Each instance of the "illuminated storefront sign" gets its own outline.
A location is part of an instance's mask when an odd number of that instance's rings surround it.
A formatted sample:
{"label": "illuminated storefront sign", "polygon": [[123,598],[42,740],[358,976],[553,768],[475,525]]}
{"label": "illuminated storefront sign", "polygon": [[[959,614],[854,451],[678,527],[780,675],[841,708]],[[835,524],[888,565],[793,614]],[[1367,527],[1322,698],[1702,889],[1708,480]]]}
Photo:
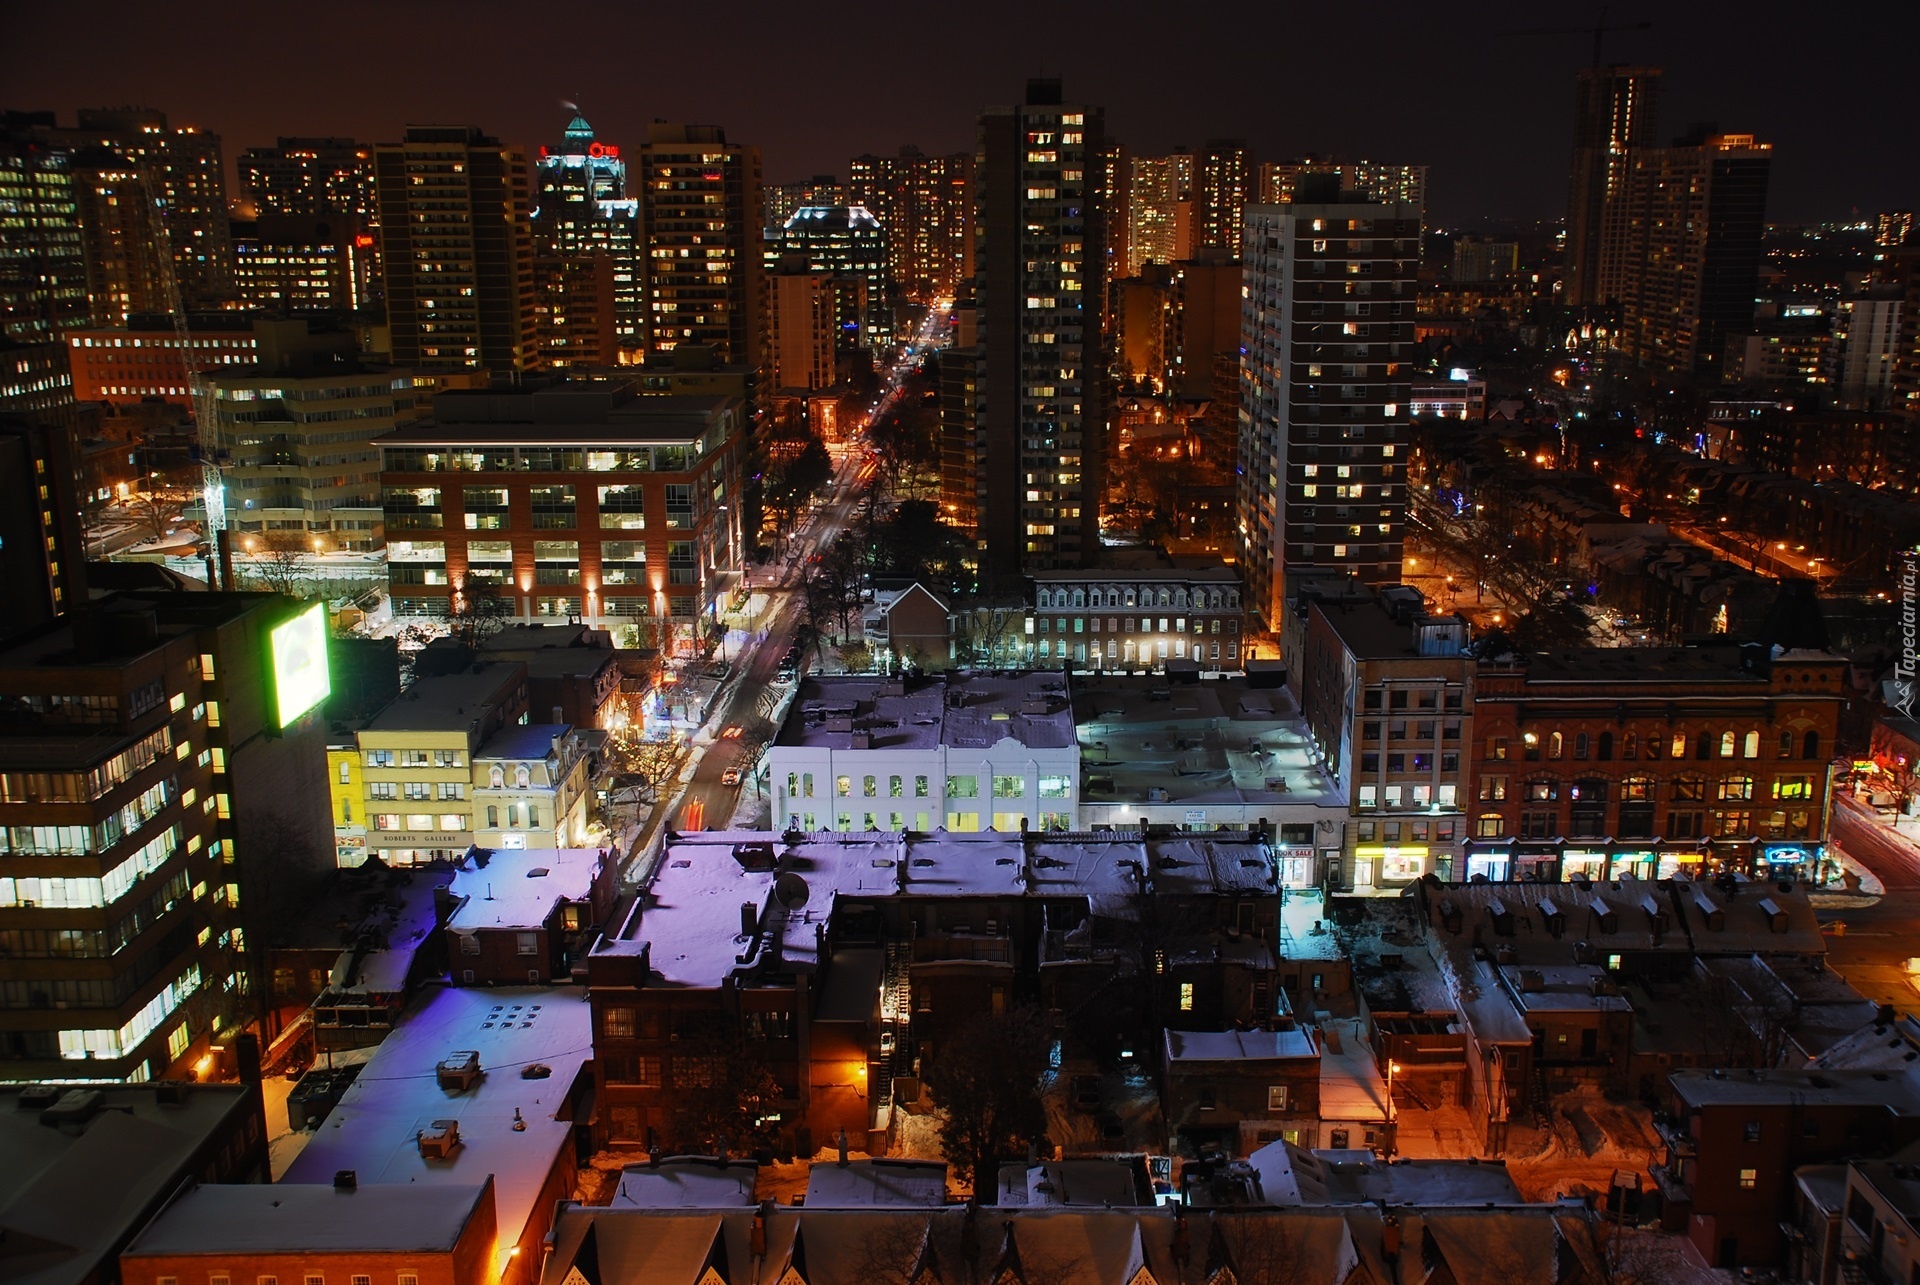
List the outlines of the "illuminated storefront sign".
{"label": "illuminated storefront sign", "polygon": [[1354,852],[1359,861],[1380,860],[1380,879],[1385,880],[1411,880],[1420,878],[1425,872],[1429,849],[1426,845],[1397,846],[1393,845],[1359,845]]}
{"label": "illuminated storefront sign", "polygon": [[1311,846],[1278,846],[1275,851],[1282,886],[1290,888],[1304,888],[1313,886],[1313,876],[1315,849]]}

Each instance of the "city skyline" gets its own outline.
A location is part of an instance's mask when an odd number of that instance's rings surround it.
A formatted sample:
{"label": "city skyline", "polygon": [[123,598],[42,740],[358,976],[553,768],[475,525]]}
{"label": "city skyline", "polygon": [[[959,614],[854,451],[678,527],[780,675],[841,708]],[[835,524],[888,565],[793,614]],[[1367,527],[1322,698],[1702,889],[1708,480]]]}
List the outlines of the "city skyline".
{"label": "city skyline", "polygon": [[[565,103],[579,102],[606,140],[638,145],[653,118],[715,124],[763,150],[769,183],[846,170],[848,158],[913,142],[932,155],[971,148],[976,108],[1008,101],[1029,75],[1060,75],[1076,99],[1107,105],[1113,135],[1141,156],[1231,133],[1245,137],[1256,160],[1311,154],[1433,166],[1431,224],[1557,217],[1564,207],[1572,73],[1589,62],[1594,11],[1586,5],[1485,7],[1471,24],[1396,5],[1388,40],[1367,38],[1366,73],[1411,87],[1446,108],[1409,112],[1404,94],[1354,94],[1349,81],[1358,64],[1338,53],[1353,34],[1312,15],[1292,16],[1266,40],[1217,40],[1226,28],[1259,35],[1260,19],[1163,31],[1143,5],[1112,6],[1109,22],[1074,37],[1028,32],[1008,41],[1014,10],[989,4],[964,28],[904,14],[827,39],[788,11],[755,5],[756,38],[735,45],[737,75],[715,77],[703,59],[647,60],[648,47],[683,47],[701,37],[697,18],[603,10],[561,73],[519,67],[521,19],[493,2],[460,9],[485,18],[439,29],[450,10],[428,8],[383,16],[385,38],[370,48],[359,25],[299,30],[222,3],[195,23],[152,31],[120,48],[82,41],[95,30],[144,27],[133,8],[114,1],[80,19],[51,11],[22,14],[0,67],[15,105],[59,111],[135,100],[220,134],[228,160],[281,134],[337,135],[392,142],[407,125],[471,123],[517,147],[549,142]],[[1844,11],[1803,32],[1785,5],[1769,4],[1733,27],[1704,12],[1610,11],[1603,59],[1665,67],[1664,133],[1676,136],[1698,120],[1777,142],[1773,218],[1805,222],[1912,206],[1920,198],[1916,144],[1899,122],[1900,53],[1914,35],[1912,14]],[[273,69],[270,76],[214,77],[191,73],[216,28],[228,66]],[[1845,105],[1813,113],[1807,103],[1827,82],[1845,84]],[[426,66],[406,61],[405,52],[431,37],[447,55]],[[795,110],[795,100],[823,94],[834,110]]]}

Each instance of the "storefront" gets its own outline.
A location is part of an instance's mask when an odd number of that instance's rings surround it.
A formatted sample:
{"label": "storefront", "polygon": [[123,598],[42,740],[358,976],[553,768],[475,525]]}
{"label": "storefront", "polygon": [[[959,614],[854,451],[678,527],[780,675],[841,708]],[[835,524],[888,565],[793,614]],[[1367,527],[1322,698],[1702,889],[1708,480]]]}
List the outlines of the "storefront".
{"label": "storefront", "polygon": [[1825,851],[1823,845],[1810,841],[1791,841],[1787,842],[1762,842],[1756,845],[1756,858],[1753,873],[1756,878],[1816,880],[1819,875]]}
{"label": "storefront", "polygon": [[1362,845],[1354,848],[1356,887],[1364,882],[1385,885],[1401,885],[1413,882],[1424,876],[1430,868],[1430,848],[1426,845]]}
{"label": "storefront", "polygon": [[1304,889],[1316,887],[1314,873],[1316,851],[1311,845],[1299,846],[1279,846],[1274,849],[1281,887],[1291,889]]}

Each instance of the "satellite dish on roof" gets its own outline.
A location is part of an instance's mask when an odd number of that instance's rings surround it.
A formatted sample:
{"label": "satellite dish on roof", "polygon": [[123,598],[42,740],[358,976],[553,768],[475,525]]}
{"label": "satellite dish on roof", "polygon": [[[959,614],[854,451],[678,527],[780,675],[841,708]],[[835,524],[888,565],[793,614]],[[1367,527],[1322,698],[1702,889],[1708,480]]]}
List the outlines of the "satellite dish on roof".
{"label": "satellite dish on roof", "polygon": [[774,899],[785,909],[791,911],[803,907],[809,899],[810,890],[804,878],[796,873],[790,871],[780,874],[776,879],[773,890]]}

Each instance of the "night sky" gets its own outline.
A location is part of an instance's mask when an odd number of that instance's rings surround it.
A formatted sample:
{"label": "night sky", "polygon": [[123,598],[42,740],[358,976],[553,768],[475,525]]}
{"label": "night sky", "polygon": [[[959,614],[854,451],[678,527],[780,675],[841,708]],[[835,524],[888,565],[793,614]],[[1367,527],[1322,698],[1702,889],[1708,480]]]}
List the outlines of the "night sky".
{"label": "night sky", "polygon": [[[731,140],[760,145],[770,183],[845,171],[848,157],[914,142],[928,152],[971,148],[977,108],[1016,100],[1028,75],[1063,75],[1069,99],[1105,105],[1110,131],[1139,153],[1227,134],[1246,137],[1260,160],[1312,153],[1431,164],[1430,219],[1440,225],[1489,217],[1556,218],[1564,208],[1574,71],[1591,59],[1590,36],[1518,34],[1537,27],[1592,27],[1598,4],[1221,3],[965,3],[837,3],[827,0],[600,3],[394,0],[378,5],[219,0],[24,0],[11,8],[0,52],[0,106],[57,110],[64,124],[78,107],[141,103],[222,134],[228,159],[279,134],[341,134],[369,142],[394,139],[406,123],[470,123],[527,147],[556,141],[569,115],[561,101],[580,101],[604,142],[632,143],[652,118],[722,124]],[[1920,206],[1920,153],[1914,51],[1920,47],[1920,5],[1846,0],[1795,4],[1614,1],[1612,19],[1657,25],[1608,37],[1605,57],[1666,68],[1660,132],[1670,138],[1694,120],[1711,120],[1777,145],[1769,216],[1793,222]]]}

